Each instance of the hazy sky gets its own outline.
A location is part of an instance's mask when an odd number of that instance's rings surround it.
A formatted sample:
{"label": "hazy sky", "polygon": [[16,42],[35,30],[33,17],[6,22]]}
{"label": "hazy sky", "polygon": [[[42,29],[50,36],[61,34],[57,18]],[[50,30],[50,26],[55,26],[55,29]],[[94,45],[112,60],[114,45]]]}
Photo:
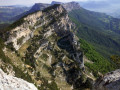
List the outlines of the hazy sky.
{"label": "hazy sky", "polygon": [[[7,5],[31,5],[35,3],[52,3],[50,2],[55,1],[53,0],[0,0],[0,6]],[[55,0],[56,1],[64,2],[77,1],[84,1],[82,2],[87,1],[103,1],[101,0]],[[104,1],[106,1],[106,0],[102,0]]]}

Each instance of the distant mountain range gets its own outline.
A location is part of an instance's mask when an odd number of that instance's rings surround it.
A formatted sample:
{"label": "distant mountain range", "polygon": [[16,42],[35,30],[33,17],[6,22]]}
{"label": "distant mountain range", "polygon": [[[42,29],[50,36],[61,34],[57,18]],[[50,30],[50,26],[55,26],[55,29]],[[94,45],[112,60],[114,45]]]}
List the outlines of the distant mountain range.
{"label": "distant mountain range", "polygon": [[120,19],[117,19],[107,15],[100,13],[98,13],[86,10],[87,9],[79,8],[81,9],[71,11],[70,13],[69,11],[69,14],[73,22],[76,23],[77,27],[76,32],[78,36],[78,37],[82,38],[92,44],[96,49],[96,50],[104,56],[108,58],[112,55],[115,54],[120,54],[119,52],[120,48],[120,27],[119,29],[120,23]]}
{"label": "distant mountain range", "polygon": [[91,10],[92,11],[105,13],[112,16],[116,18],[120,18],[120,11],[119,13],[120,9],[120,6],[119,8],[120,4],[120,1],[118,0],[108,0],[104,1],[93,1],[79,2],[81,6],[82,7],[88,10]]}
{"label": "distant mountain range", "polygon": [[11,23],[15,21],[16,20],[12,20],[10,19],[21,14],[29,10],[30,8],[31,7],[17,6],[0,6],[0,24],[7,23]]}

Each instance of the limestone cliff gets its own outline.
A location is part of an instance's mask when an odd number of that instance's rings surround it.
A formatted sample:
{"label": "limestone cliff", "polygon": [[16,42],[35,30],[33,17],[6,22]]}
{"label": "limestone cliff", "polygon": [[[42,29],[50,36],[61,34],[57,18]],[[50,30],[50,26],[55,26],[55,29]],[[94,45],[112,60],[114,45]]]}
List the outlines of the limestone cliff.
{"label": "limestone cliff", "polygon": [[32,84],[27,82],[22,79],[18,78],[8,75],[5,73],[0,69],[0,90],[37,90],[37,88]]}
{"label": "limestone cliff", "polygon": [[[6,39],[5,43],[6,45],[3,49],[3,50],[5,54],[10,60],[11,72],[15,72],[11,74],[14,75],[14,73],[16,77],[20,77],[35,84],[39,90],[47,90],[45,89],[53,90],[57,90],[59,89],[64,90],[68,90],[84,88],[90,88],[91,82],[91,78],[88,73],[85,72],[85,69],[82,50],[80,48],[80,44],[76,35],[74,34],[75,24],[71,22],[67,13],[67,12],[63,6],[61,5],[56,4],[45,9],[26,16],[13,24],[7,32],[6,35]],[[18,76],[21,74],[17,71],[17,69],[22,72],[22,76]],[[8,69],[10,68],[8,68],[4,70],[8,73],[10,73]],[[5,68],[4,65],[3,68]]]}
{"label": "limestone cliff", "polygon": [[63,7],[68,11],[66,12],[69,12],[76,9],[80,9],[81,8],[79,3],[75,2],[71,2],[65,3],[53,1],[51,4],[52,5],[56,4],[60,4],[64,6]]}
{"label": "limestone cliff", "polygon": [[120,90],[120,69],[118,69],[118,70],[107,73],[105,76],[99,78],[94,85],[94,90]]}
{"label": "limestone cliff", "polygon": [[81,8],[79,4],[80,3],[74,2],[68,2],[70,3],[66,3],[62,4],[65,9],[69,12],[76,9],[80,9]]}

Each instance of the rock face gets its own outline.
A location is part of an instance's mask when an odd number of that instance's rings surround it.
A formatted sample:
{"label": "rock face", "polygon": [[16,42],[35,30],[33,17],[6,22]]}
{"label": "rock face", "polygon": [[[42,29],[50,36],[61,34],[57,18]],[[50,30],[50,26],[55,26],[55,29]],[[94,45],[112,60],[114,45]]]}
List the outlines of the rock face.
{"label": "rock face", "polygon": [[11,30],[11,31],[7,33],[9,33],[9,37],[6,42],[5,44],[12,43],[15,49],[18,50],[22,44],[23,44],[29,39],[32,37],[33,37],[34,28],[31,28],[34,26],[38,19],[42,14],[42,12],[40,11],[31,15],[26,16],[28,17],[23,18],[23,22],[19,27],[19,25]]}
{"label": "rock face", "polygon": [[99,78],[94,85],[95,89],[94,87],[94,90],[120,90],[120,69],[119,69],[115,71],[113,71],[107,74],[103,77]]}
{"label": "rock face", "polygon": [[38,11],[40,11],[48,7],[49,6],[51,5],[49,4],[37,3],[29,10],[28,14],[29,13],[32,13]]}
{"label": "rock face", "polygon": [[70,11],[75,9],[79,9],[80,7],[79,3],[75,2],[63,3],[54,1],[50,4],[38,3],[37,3],[34,5],[33,6],[30,10],[15,17],[11,19],[12,21],[12,19],[17,21],[19,19],[24,16],[29,14],[32,13],[43,10],[44,9],[55,4],[59,4],[63,5],[63,7],[68,11],[66,12],[70,12]]}
{"label": "rock face", "polygon": [[84,66],[83,55],[82,51],[78,51],[80,50],[80,45],[75,38],[74,34],[70,32],[68,32],[67,35],[66,35],[60,39],[58,41],[58,46],[63,49],[65,49],[68,53],[69,51],[69,53],[74,60],[78,62],[76,63],[79,63],[80,68],[83,69],[84,69]]}
{"label": "rock face", "polygon": [[[49,7],[43,10],[29,15],[23,18],[24,22],[8,31],[8,37],[5,43],[8,46],[12,44],[13,47],[17,53],[13,53],[14,49],[11,53],[10,50],[6,48],[4,51],[5,55],[7,55],[16,66],[20,66],[19,67],[24,73],[25,75],[27,72],[39,89],[40,90],[46,89],[53,90],[59,90],[53,88],[59,88],[62,90],[72,90],[73,88],[78,89],[79,89],[85,85],[85,83],[87,87],[88,79],[88,77],[84,77],[84,68],[83,53],[80,48],[80,45],[77,38],[73,32],[72,30],[76,29],[75,28],[75,24],[71,22],[68,15],[66,10],[65,9],[62,5],[55,4],[55,5]],[[23,67],[20,63],[24,63]]]}
{"label": "rock face", "polygon": [[58,4],[64,4],[61,2],[53,1],[52,0],[51,5]]}
{"label": "rock face", "polygon": [[81,8],[79,3],[75,2],[70,2],[66,3],[58,2],[53,1],[51,4],[52,5],[56,4],[60,4],[64,6],[63,7],[68,11],[66,12],[69,12],[76,9],[80,9]]}
{"label": "rock face", "polygon": [[79,4],[80,3],[74,2],[68,2],[70,3],[66,3],[62,4],[65,9],[69,12],[76,9],[80,9],[81,8]]}
{"label": "rock face", "polygon": [[0,69],[0,90],[37,90],[37,88],[32,84],[27,82],[22,79],[18,78],[8,75],[5,73]]}

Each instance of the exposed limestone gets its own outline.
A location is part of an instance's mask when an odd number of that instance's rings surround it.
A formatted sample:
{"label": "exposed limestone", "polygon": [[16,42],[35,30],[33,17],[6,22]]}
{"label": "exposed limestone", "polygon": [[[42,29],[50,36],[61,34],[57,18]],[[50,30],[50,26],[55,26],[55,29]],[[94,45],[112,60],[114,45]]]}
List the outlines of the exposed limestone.
{"label": "exposed limestone", "polygon": [[69,12],[76,9],[80,9],[81,8],[79,3],[75,2],[71,2],[65,3],[53,1],[51,4],[52,5],[56,4],[60,4],[64,6],[63,7],[68,11],[66,12]]}
{"label": "exposed limestone", "polygon": [[0,90],[37,90],[37,88],[32,84],[27,82],[22,79],[18,78],[8,75],[5,73],[0,69]]}
{"label": "exposed limestone", "polygon": [[[16,57],[19,57],[20,61],[26,64],[24,66],[28,66],[26,70],[24,67],[22,69],[31,76],[34,81],[33,81],[38,87],[41,90],[41,88],[48,89],[53,87],[50,87],[50,84],[53,84],[54,86],[59,88],[63,90],[70,90],[73,88],[80,88],[83,83],[81,82],[81,78],[83,74],[84,67],[83,54],[80,48],[80,45],[76,37],[72,31],[73,30],[75,29],[75,24],[71,22],[68,15],[66,10],[64,9],[62,5],[55,5],[43,10],[27,16],[28,17],[24,17],[25,22],[19,26],[18,26],[14,29],[10,31],[10,34],[8,39],[5,44],[13,43],[13,47],[17,50],[17,54]],[[22,43],[18,44],[19,38],[23,38]],[[13,32],[13,31],[15,31],[15,37]],[[30,41],[27,44],[26,41]],[[25,47],[22,47],[24,43]],[[22,51],[20,50],[24,50],[24,52]],[[88,80],[86,79],[87,80],[83,82],[85,82]],[[78,86],[76,85],[79,84]]]}
{"label": "exposed limestone", "polygon": [[69,12],[76,9],[80,9],[81,8],[79,4],[80,3],[74,2],[70,2],[68,3],[62,4],[65,9]]}
{"label": "exposed limestone", "polygon": [[[36,23],[38,18],[42,15],[42,14],[41,10],[40,12],[35,13],[31,15],[28,15],[28,16],[24,18],[24,21],[22,25],[18,26],[10,31],[9,33],[10,35],[6,42],[4,43],[7,44],[8,44],[12,42],[15,49],[18,50],[21,46],[23,44],[32,37],[33,37],[33,30],[30,29],[36,24],[34,23]],[[18,40],[22,38],[23,37],[24,37],[22,41],[21,39],[21,41],[18,45]]]}
{"label": "exposed limestone", "polygon": [[115,71],[113,71],[111,72],[102,77],[99,78],[94,85],[95,89],[94,87],[94,90],[120,90],[120,69],[119,69]]}

